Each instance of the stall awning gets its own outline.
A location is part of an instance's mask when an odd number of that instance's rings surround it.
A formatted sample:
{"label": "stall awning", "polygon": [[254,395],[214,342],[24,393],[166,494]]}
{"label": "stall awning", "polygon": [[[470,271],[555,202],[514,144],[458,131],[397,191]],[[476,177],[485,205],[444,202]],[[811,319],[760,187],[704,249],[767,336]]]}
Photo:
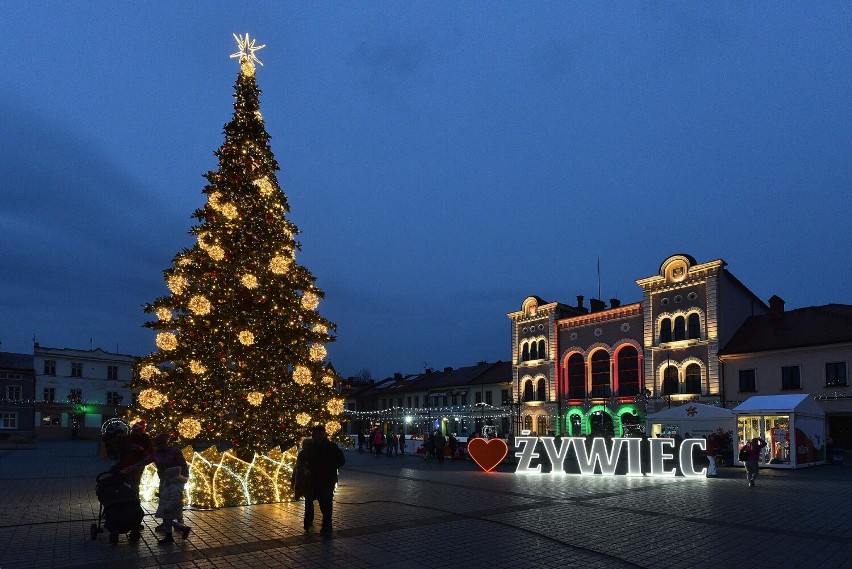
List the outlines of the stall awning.
{"label": "stall awning", "polygon": [[784,395],[753,396],[732,410],[736,415],[747,414],[766,415],[795,413],[801,415],[824,416],[824,412],[810,394],[791,394]]}
{"label": "stall awning", "polygon": [[692,403],[688,403],[671,408],[664,409],[656,413],[647,416],[646,420],[657,422],[684,419],[733,419],[734,416],[732,411],[728,409],[711,405]]}

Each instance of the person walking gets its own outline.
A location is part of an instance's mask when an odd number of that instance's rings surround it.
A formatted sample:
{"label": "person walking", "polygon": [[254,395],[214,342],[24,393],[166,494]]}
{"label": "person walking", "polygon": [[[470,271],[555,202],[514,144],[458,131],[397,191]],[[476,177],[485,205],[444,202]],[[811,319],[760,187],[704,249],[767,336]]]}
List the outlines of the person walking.
{"label": "person walking", "polygon": [[363,452],[363,448],[366,443],[366,437],[363,431],[364,430],[359,430],[358,435],[358,452]]}
{"label": "person walking", "polygon": [[750,442],[745,444],[741,452],[745,456],[744,461],[748,486],[755,487],[755,481],[758,475],[759,467],[758,465],[762,449],[766,447],[766,441],[762,438],[753,438]]}
{"label": "person walking", "polygon": [[314,499],[318,502],[322,517],[321,534],[330,536],[332,529],[333,496],[335,487],[338,480],[338,471],[345,463],[345,458],[338,445],[328,439],[323,425],[317,425],[312,428],[312,443],[304,449],[303,469],[305,502],[304,523],[304,531],[310,531],[314,520]]}
{"label": "person walking", "polygon": [[439,463],[444,463],[444,451],[446,444],[447,440],[440,432],[436,430],[435,433],[434,446],[436,455]]}
{"label": "person walking", "polygon": [[717,437],[714,433],[709,433],[706,438],[706,444],[705,453],[708,463],[707,477],[717,477],[717,469],[716,458],[719,448]]}
{"label": "person walking", "polygon": [[382,453],[382,449],[384,445],[384,436],[382,432],[377,428],[376,428],[371,438],[373,448],[375,449],[376,457],[379,457]]}
{"label": "person walking", "polygon": [[[129,434],[120,438],[119,455],[118,459],[112,471],[120,471],[137,463],[149,455],[154,449],[154,443],[150,436],[146,431],[147,424],[144,420],[134,423]],[[142,475],[142,469],[137,469],[127,476],[132,485],[138,490]]]}
{"label": "person walking", "polygon": [[406,452],[406,445],[407,447],[406,438],[404,432],[401,432],[399,438],[399,444],[400,456],[404,456]]}
{"label": "person walking", "polygon": [[159,545],[163,545],[175,542],[172,531],[175,527],[181,534],[184,540],[188,538],[191,528],[182,523],[182,514],[184,503],[184,491],[187,478],[181,474],[181,466],[174,466],[169,468],[164,472],[165,490],[160,494],[158,507],[155,516],[163,519],[162,525],[166,534],[163,539],[158,540]]}
{"label": "person walking", "polygon": [[455,435],[455,433],[451,433],[448,439],[448,444],[450,451],[450,456],[451,460],[456,459],[456,455],[458,446],[458,440]]}

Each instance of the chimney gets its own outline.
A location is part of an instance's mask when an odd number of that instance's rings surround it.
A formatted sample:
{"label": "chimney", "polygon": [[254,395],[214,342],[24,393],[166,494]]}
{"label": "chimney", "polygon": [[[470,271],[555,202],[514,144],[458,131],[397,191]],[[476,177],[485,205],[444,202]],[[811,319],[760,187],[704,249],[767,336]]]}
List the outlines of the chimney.
{"label": "chimney", "polygon": [[785,309],[784,307],[785,303],[783,299],[776,295],[773,295],[769,300],[770,312],[770,316],[773,320],[777,320],[783,317]]}
{"label": "chimney", "polygon": [[605,310],[606,306],[605,302],[599,299],[591,298],[590,303],[591,312],[594,313]]}
{"label": "chimney", "polygon": [[443,371],[445,372],[443,373],[448,373],[453,371],[453,367],[445,367]]}
{"label": "chimney", "polygon": [[615,298],[611,298],[610,301],[610,307],[612,308],[616,308],[620,307],[621,303],[619,299]]}
{"label": "chimney", "polygon": [[395,380],[403,379],[402,378],[402,373],[398,372],[395,372],[393,376]]}
{"label": "chimney", "polygon": [[577,307],[581,309],[583,308],[584,296],[582,295],[577,295]]}

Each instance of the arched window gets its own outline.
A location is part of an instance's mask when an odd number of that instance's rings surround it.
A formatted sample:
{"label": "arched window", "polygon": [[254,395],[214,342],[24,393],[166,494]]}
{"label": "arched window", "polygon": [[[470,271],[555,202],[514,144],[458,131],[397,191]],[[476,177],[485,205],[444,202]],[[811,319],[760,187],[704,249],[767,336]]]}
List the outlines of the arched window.
{"label": "arched window", "polygon": [[697,313],[693,313],[688,316],[688,339],[701,339],[701,333],[700,318]]}
{"label": "arched window", "polygon": [[596,398],[608,397],[611,395],[610,372],[610,358],[607,350],[599,350],[594,352],[591,358],[591,378],[592,382],[591,391],[591,397]]}
{"label": "arched window", "polygon": [[578,414],[572,414],[569,418],[569,434],[573,437],[582,436],[582,417]]}
{"label": "arched window", "polygon": [[547,425],[547,418],[543,415],[539,415],[537,418],[537,427],[536,434],[540,436],[544,436],[548,434]]}
{"label": "arched window", "polygon": [[618,396],[631,396],[639,394],[639,359],[637,350],[632,346],[625,346],[619,350],[617,358],[618,370]]}
{"label": "arched window", "polygon": [[671,320],[668,318],[664,318],[660,323],[660,342],[663,343],[672,341],[672,337]]}
{"label": "arched window", "polygon": [[674,321],[674,327],[673,336],[675,341],[682,340],[686,339],[685,332],[685,318],[682,316],[677,316]]}
{"label": "arched window", "polygon": [[521,361],[528,361],[530,358],[529,348],[529,344],[525,342],[524,341],[522,348],[522,352]]}
{"label": "arched window", "polygon": [[538,353],[539,359],[546,359],[547,357],[546,345],[544,340],[543,339],[538,341]]}
{"label": "arched window", "polygon": [[524,384],[524,401],[530,401],[534,400],[534,395],[533,384],[531,380],[527,380]]}
{"label": "arched window", "polygon": [[537,342],[533,341],[532,343],[531,341],[530,352],[530,358],[531,360],[535,360],[539,359],[538,351],[537,346]]}
{"label": "arched window", "polygon": [[677,394],[679,391],[678,371],[676,367],[670,365],[665,368],[663,379],[662,394],[665,395]]}
{"label": "arched window", "polygon": [[575,352],[568,360],[567,367],[568,395],[569,399],[578,399],[585,398],[586,394],[586,384],[585,363],[581,354]]}
{"label": "arched window", "polygon": [[524,430],[532,431],[533,421],[532,416],[528,415],[524,417],[523,426]]}
{"label": "arched window", "polygon": [[701,369],[699,365],[694,363],[688,365],[685,371],[685,393],[696,394],[701,394]]}
{"label": "arched window", "polygon": [[538,380],[537,384],[536,395],[536,401],[546,401],[546,383],[544,378]]}

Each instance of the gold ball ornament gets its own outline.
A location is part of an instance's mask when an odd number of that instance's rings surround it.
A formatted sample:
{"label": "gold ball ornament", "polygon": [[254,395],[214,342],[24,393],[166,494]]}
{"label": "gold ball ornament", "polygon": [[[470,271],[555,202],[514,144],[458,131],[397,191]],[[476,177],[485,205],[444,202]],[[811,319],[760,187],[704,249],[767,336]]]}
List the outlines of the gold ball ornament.
{"label": "gold ball ornament", "polygon": [[310,347],[310,357],[311,361],[321,361],[325,358],[327,354],[327,350],[323,345],[319,344],[315,344]]}
{"label": "gold ball ornament", "polygon": [[167,285],[169,289],[173,293],[177,295],[181,294],[188,284],[188,281],[183,276],[179,275],[170,275],[167,280]]}
{"label": "gold ball ornament", "polygon": [[312,330],[314,333],[321,334],[327,334],[328,330],[327,326],[318,323],[313,326]]}
{"label": "gold ball ornament", "polygon": [[301,366],[297,365],[294,370],[293,374],[293,378],[296,383],[300,385],[308,385],[312,383],[311,372],[309,368],[305,366]]}
{"label": "gold ball ornament", "polygon": [[217,261],[221,261],[224,257],[224,250],[217,245],[211,245],[207,250],[208,254],[213,260]]}
{"label": "gold ball ornament", "polygon": [[262,195],[267,197],[273,193],[274,189],[273,185],[268,177],[264,177],[253,181],[253,183],[258,189]]}
{"label": "gold ball ornament", "polygon": [[248,346],[254,344],[255,340],[255,337],[253,333],[249,331],[241,331],[238,336],[239,341],[244,345]]}
{"label": "gold ball ornament", "polygon": [[156,366],[148,364],[141,368],[139,372],[139,376],[144,380],[149,380],[154,377],[160,374],[160,370]]}
{"label": "gold ball ornament", "polygon": [[333,387],[334,385],[334,377],[331,375],[325,375],[322,379],[322,383],[327,386],[329,387]]}
{"label": "gold ball ornament", "polygon": [[178,424],[177,429],[181,436],[188,439],[193,439],[199,435],[201,431],[201,424],[197,419],[191,418],[185,418]]}
{"label": "gold ball ornament", "polygon": [[269,267],[274,274],[281,275],[286,274],[289,270],[293,261],[291,256],[277,255],[270,260]]}
{"label": "gold ball ornament", "polygon": [[197,374],[202,374],[206,372],[206,368],[200,362],[196,360],[190,360],[189,367],[192,373]]}
{"label": "gold ball ornament", "polygon": [[237,207],[230,203],[226,203],[221,206],[221,213],[229,220],[233,220],[238,216],[238,212]]}
{"label": "gold ball ornament", "polygon": [[246,274],[242,276],[241,281],[244,286],[249,289],[254,289],[259,286],[259,282],[256,276],[250,274]]}
{"label": "gold ball ornament", "polygon": [[154,409],[160,406],[167,401],[167,397],[165,395],[154,389],[145,389],[139,392],[138,399],[139,403],[143,408],[150,409]]}
{"label": "gold ball ornament", "polygon": [[161,307],[156,310],[156,315],[160,321],[167,321],[171,320],[173,316],[171,310],[165,307]]}
{"label": "gold ball ornament", "polygon": [[178,345],[177,338],[174,333],[168,332],[160,332],[156,337],[156,345],[160,348],[167,351],[174,350]]}
{"label": "gold ball ornament", "polygon": [[341,428],[341,424],[337,421],[332,420],[326,423],[325,429],[327,434],[332,435],[339,431]]}
{"label": "gold ball ornament", "polygon": [[301,303],[302,307],[308,310],[312,310],[316,309],[319,303],[319,297],[314,293],[309,291],[305,291],[302,296]]}
{"label": "gold ball ornament", "polygon": [[296,415],[296,421],[299,425],[304,426],[308,425],[308,422],[309,424],[311,418],[309,414],[305,413],[300,413]]}
{"label": "gold ball ornament", "polygon": [[262,402],[264,395],[259,392],[255,391],[247,394],[247,399],[250,404],[254,406],[259,406]]}
{"label": "gold ball ornament", "polygon": [[214,192],[209,195],[208,200],[210,206],[214,209],[218,209],[221,205],[219,201],[221,197],[221,192]]}
{"label": "gold ball ornament", "polygon": [[344,408],[344,403],[342,399],[330,399],[327,404],[327,408],[331,414],[337,415],[343,412]]}
{"label": "gold ball ornament", "polygon": [[197,236],[197,242],[199,247],[205,251],[208,246],[207,242],[206,244],[207,237],[208,239],[209,234],[205,232],[201,233]]}
{"label": "gold ball ornament", "polygon": [[203,296],[197,295],[192,297],[188,303],[188,307],[194,314],[201,315],[205,315],[210,313],[212,306],[209,300]]}

